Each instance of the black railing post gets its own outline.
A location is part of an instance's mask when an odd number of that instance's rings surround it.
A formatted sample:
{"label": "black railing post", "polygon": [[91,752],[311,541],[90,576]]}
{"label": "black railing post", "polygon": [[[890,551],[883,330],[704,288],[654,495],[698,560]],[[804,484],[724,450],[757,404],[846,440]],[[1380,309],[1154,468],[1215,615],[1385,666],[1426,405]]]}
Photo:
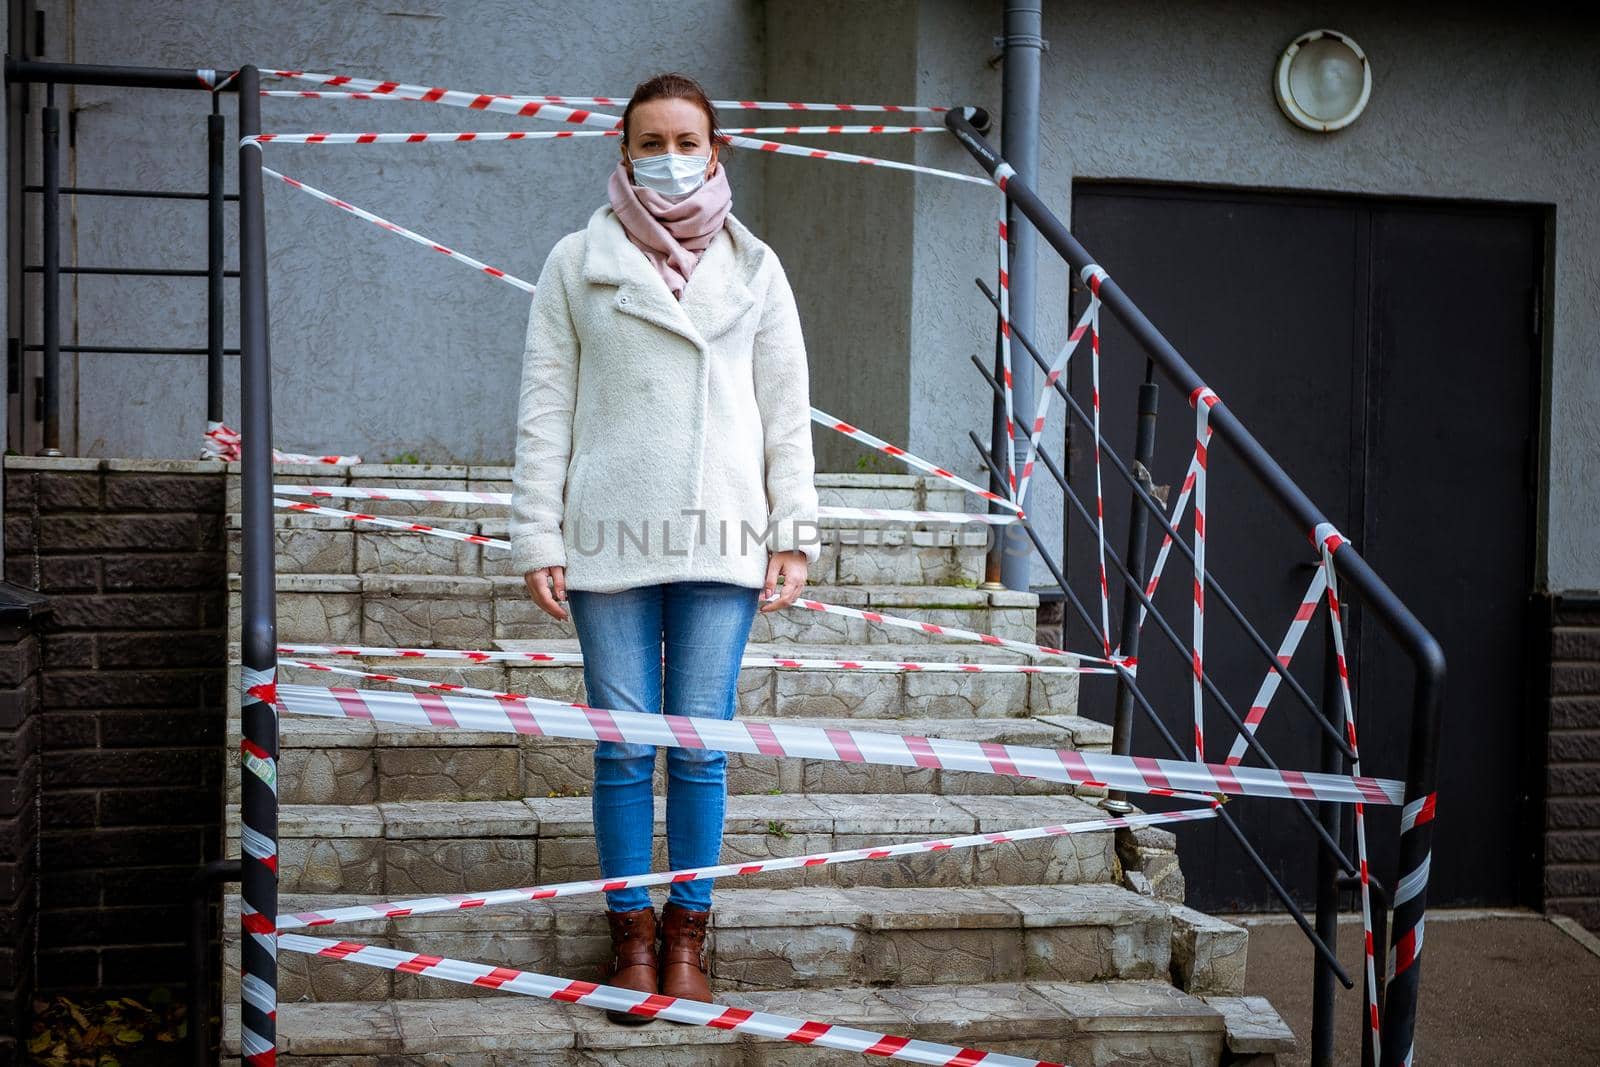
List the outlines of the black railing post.
{"label": "black railing post", "polygon": [[[1332,972],[1321,960],[1314,960],[1312,1022],[1310,1062],[1313,1067],[1333,1067],[1335,1049],[1335,980]],[[1316,880],[1316,908],[1315,921],[1318,934],[1332,949],[1337,949],[1341,873],[1325,850],[1318,853]],[[1328,719],[1342,726],[1341,694],[1332,629],[1333,620],[1329,617],[1324,636],[1322,707]],[[1325,802],[1320,805],[1319,817],[1328,834],[1338,841],[1342,831],[1342,805]],[[1325,772],[1342,773],[1345,769],[1343,755],[1325,734],[1322,739],[1320,768]]]}
{"label": "black railing post", "polygon": [[[1145,565],[1148,513],[1136,497],[1131,504],[1126,559],[1129,577],[1124,589],[1119,640],[1119,648],[1123,656],[1136,661],[1139,653],[1141,603],[1133,590],[1135,585],[1142,587],[1146,579]],[[1152,488],[1148,471],[1154,457],[1159,395],[1159,388],[1153,380],[1153,366],[1147,363],[1146,381],[1139,388],[1133,464],[1133,474],[1143,482],[1148,493]],[[1113,724],[1112,753],[1120,755],[1131,755],[1134,699],[1128,680],[1119,676]],[[1109,810],[1126,812],[1130,808],[1124,791],[1110,791],[1105,806]]]}
{"label": "black railing post", "polygon": [[54,104],[55,86],[50,84],[46,86],[47,102],[41,113],[43,191],[41,244],[42,250],[42,379],[41,384],[42,418],[42,455],[61,455],[59,415],[60,351],[60,111]]}
{"label": "black railing post", "polygon": [[191,1051],[190,1061],[196,1067],[206,1067],[217,1062],[211,1055],[213,1039],[211,1026],[213,999],[212,908],[218,884],[240,880],[240,860],[234,859],[213,861],[197,872],[191,884],[190,974],[189,978],[187,1018]]}
{"label": "black railing post", "polygon": [[219,111],[220,98],[212,94],[213,110],[208,118],[207,135],[208,159],[208,207],[207,314],[208,332],[207,355],[207,392],[206,409],[208,425],[223,422],[225,319],[225,118]]}
{"label": "black railing post", "polygon": [[[275,1056],[277,992],[276,925],[278,914],[277,853],[277,797],[278,723],[275,702],[275,576],[271,494],[272,458],[269,327],[260,145],[250,141],[239,148],[240,278],[241,296],[242,576],[241,693],[243,738],[241,750],[242,817],[241,1048],[245,1064],[270,1064]],[[239,72],[239,130],[241,138],[260,133],[259,74],[253,65]]]}

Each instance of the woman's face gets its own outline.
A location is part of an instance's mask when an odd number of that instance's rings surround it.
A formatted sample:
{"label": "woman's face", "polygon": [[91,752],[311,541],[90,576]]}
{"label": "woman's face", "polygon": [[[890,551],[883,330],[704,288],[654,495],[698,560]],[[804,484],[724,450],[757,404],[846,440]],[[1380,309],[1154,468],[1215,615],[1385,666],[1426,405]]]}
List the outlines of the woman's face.
{"label": "woman's face", "polygon": [[705,173],[707,178],[714,174],[717,163],[718,146],[712,143],[709,119],[705,112],[691,101],[680,98],[659,98],[636,105],[629,117],[630,134],[622,148],[624,165],[631,181],[632,171],[631,158],[642,158],[671,152],[686,155],[711,155]]}

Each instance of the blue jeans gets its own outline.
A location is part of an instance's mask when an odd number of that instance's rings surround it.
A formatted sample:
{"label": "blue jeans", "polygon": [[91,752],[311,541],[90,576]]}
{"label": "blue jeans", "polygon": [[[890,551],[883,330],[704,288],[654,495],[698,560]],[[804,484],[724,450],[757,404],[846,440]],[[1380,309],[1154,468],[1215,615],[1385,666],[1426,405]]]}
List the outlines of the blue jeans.
{"label": "blue jeans", "polygon": [[[581,645],[587,702],[594,707],[661,714],[666,713],[727,720],[736,713],[737,677],[761,590],[725,582],[696,580],[659,583],[608,593],[568,589],[568,606]],[[655,745],[602,741],[595,744],[592,807],[600,872],[603,879],[649,872],[652,867]],[[666,823],[669,870],[719,864],[724,824],[726,755],[723,751],[667,747]],[[672,883],[667,900],[690,910],[707,911],[711,904],[711,880]],[[652,905],[646,887],[607,891],[608,906],[615,911],[637,910]]]}

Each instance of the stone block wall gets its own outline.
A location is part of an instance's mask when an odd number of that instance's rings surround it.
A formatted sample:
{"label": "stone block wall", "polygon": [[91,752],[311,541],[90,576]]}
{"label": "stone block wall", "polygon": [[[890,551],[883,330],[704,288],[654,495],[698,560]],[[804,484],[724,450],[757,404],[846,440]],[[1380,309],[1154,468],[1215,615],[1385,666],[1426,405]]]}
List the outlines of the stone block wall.
{"label": "stone block wall", "polygon": [[1572,917],[1591,930],[1600,931],[1600,597],[1576,598],[1560,598],[1555,602],[1550,649],[1550,724],[1547,742],[1546,815],[1544,887],[1546,911]]}
{"label": "stone block wall", "polygon": [[225,471],[218,463],[6,457],[4,495],[5,579],[48,596],[53,612],[41,642],[41,704],[36,761],[40,792],[39,907],[36,984],[40,992],[135,991],[186,981],[190,881],[203,863],[221,856],[226,660]]}

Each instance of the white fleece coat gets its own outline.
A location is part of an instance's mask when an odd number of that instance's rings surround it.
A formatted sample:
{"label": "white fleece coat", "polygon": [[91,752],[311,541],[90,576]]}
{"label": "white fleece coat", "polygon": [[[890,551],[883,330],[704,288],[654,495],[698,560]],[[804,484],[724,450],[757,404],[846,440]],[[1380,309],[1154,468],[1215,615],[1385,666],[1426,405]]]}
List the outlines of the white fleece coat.
{"label": "white fleece coat", "polygon": [[606,592],[673,580],[717,580],[753,588],[763,585],[769,553],[799,548],[813,564],[820,554],[806,354],[793,292],[776,254],[732,214],[702,255],[678,301],[625,231],[608,203],[594,211],[585,229],[566,235],[553,247],[538,278],[526,335],[518,414],[510,531],[515,573],[564,565],[568,589]]}

